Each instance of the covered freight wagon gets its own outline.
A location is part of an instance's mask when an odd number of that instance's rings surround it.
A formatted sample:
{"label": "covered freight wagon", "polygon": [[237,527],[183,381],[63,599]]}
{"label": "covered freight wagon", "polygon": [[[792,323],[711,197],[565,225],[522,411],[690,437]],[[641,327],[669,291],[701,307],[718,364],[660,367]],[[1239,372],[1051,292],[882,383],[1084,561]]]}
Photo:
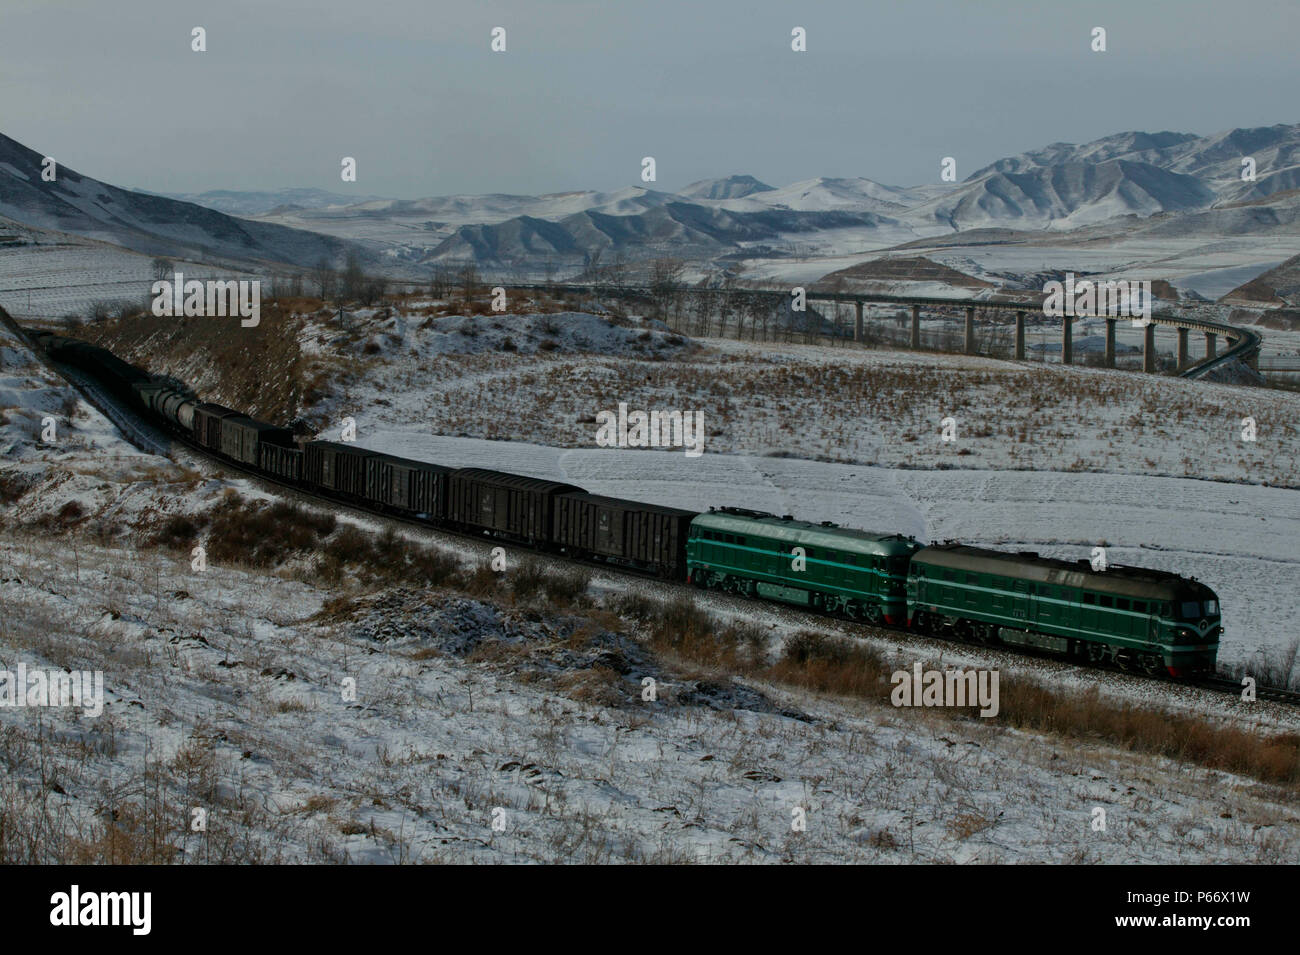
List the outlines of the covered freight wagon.
{"label": "covered freight wagon", "polygon": [[224,418],[241,416],[239,412],[214,403],[200,402],[195,405],[193,416],[193,432],[195,441],[203,448],[220,452],[222,445],[222,422]]}
{"label": "covered freight wagon", "polygon": [[301,481],[303,477],[303,464],[304,452],[296,446],[285,446],[269,443],[262,443],[259,452],[259,465],[262,470],[280,479],[295,482]]}
{"label": "covered freight wagon", "polygon": [[306,444],[304,451],[303,476],[305,480],[327,490],[366,500],[366,466],[369,459],[376,456],[375,452],[351,444],[325,441],[313,441]]}
{"label": "covered freight wagon", "polygon": [[578,492],[556,494],[553,505],[552,542],[565,552],[652,571],[666,577],[684,577],[690,524],[697,513],[679,509]]}
{"label": "covered freight wagon", "polygon": [[378,453],[366,461],[366,497],[389,507],[438,519],[445,517],[447,480],[453,469],[443,466]]}
{"label": "covered freight wagon", "polygon": [[293,443],[292,433],[289,429],[272,425],[243,415],[223,417],[221,421],[221,452],[228,457],[245,464],[260,466],[259,448],[263,444],[287,446]]}
{"label": "covered freight wagon", "polygon": [[549,542],[551,533],[553,498],[556,494],[582,491],[573,485],[488,470],[471,468],[454,470],[449,477],[447,521],[467,529],[486,531],[496,536],[530,543]]}

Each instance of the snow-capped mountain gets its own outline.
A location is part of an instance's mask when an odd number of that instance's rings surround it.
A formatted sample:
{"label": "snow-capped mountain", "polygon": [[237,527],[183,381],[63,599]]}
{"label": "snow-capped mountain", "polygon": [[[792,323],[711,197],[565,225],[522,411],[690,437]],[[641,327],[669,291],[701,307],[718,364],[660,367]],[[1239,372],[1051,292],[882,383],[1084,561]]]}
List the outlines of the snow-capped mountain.
{"label": "snow-capped mountain", "polygon": [[941,198],[911,211],[914,216],[930,216],[950,224],[955,231],[999,226],[1066,229],[1128,215],[1146,217],[1162,212],[1207,209],[1216,199],[1214,191],[1193,176],[1172,172],[1150,164],[1122,159],[1111,159],[1095,163],[1076,161],[1027,168],[1022,172],[991,172]]}
{"label": "snow-capped mountain", "polygon": [[[1124,132],[1081,145],[1059,143],[998,161],[972,174],[966,182],[978,181],[994,173],[1026,173],[1045,168],[1080,163],[1103,163],[1114,159],[1151,165],[1172,173],[1194,176],[1220,199],[1257,198],[1300,186],[1300,125],[1280,124],[1268,127],[1238,128],[1202,137],[1193,134]],[[1253,160],[1254,179],[1243,179],[1243,160]]]}
{"label": "snow-capped mountain", "polygon": [[680,191],[677,195],[688,198],[710,200],[724,200],[744,198],[757,193],[774,191],[772,187],[749,175],[733,175],[728,177],[702,180],[693,183]]}
{"label": "snow-capped mountain", "polygon": [[340,263],[351,244],[338,238],[287,228],[281,225],[233,217],[199,205],[112,186],[59,164],[53,182],[42,178],[44,156],[0,134],[0,215],[26,225],[108,242],[139,252],[174,256],[219,258],[243,262],[268,261],[310,267],[323,259]]}
{"label": "snow-capped mountain", "polygon": [[38,154],[0,136],[0,214],[30,225],[106,240],[138,251],[278,261],[308,267],[325,257],[337,262],[349,241],[392,270],[419,275],[432,264],[472,260],[486,268],[539,269],[580,267],[597,255],[634,262],[667,255],[725,266],[724,259],[852,256],[946,234],[960,245],[973,230],[1036,232],[1104,228],[1109,233],[1154,233],[1169,237],[1290,234],[1300,216],[1300,125],[1279,125],[1200,135],[1171,132],[1123,132],[1080,145],[1059,143],[995,161],[959,183],[930,183],[902,188],[863,178],[817,177],[776,188],[748,174],[700,180],[675,193],[635,185],[612,191],[584,190],[536,195],[489,194],[390,199],[311,189],[260,192],[209,191],[179,199],[121,190],[63,168],[57,183],[42,182]]}
{"label": "snow-capped mountain", "polygon": [[740,212],[683,201],[666,203],[636,214],[615,215],[594,208],[554,221],[523,215],[497,224],[462,225],[428,253],[426,261],[459,261],[471,257],[482,263],[527,263],[541,256],[563,265],[582,264],[595,253],[606,254],[606,263],[619,254],[632,261],[662,256],[684,258],[711,257],[732,252],[748,244],[780,241],[783,236],[837,229],[872,229],[897,222],[869,212],[804,212],[776,209]]}
{"label": "snow-capped mountain", "polygon": [[232,215],[243,216],[254,216],[272,212],[305,209],[339,208],[379,198],[375,196],[360,196],[312,188],[289,188],[269,192],[257,191],[212,190],[201,193],[154,193],[144,189],[138,191],[199,205]]}
{"label": "snow-capped mountain", "polygon": [[916,202],[916,197],[907,190],[889,186],[864,178],[837,178],[817,177],[766,192],[757,198],[766,205],[801,211],[868,211],[889,214],[903,211]]}

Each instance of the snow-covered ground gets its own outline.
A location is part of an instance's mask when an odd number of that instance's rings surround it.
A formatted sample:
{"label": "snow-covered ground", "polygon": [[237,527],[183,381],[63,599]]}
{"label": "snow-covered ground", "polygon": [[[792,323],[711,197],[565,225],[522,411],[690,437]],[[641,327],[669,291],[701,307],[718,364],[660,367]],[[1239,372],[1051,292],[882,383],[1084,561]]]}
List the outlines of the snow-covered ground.
{"label": "snow-covered ground", "polygon": [[[1285,862],[1295,856],[1299,829],[1289,793],[1239,777],[1122,750],[929,711],[840,699],[688,669],[658,658],[603,611],[536,611],[497,597],[323,583],[308,567],[264,572],[217,562],[195,572],[188,554],[143,546],[128,530],[142,520],[209,507],[231,487],[252,498],[261,492],[181,453],[177,463],[136,449],[5,336],[3,472],[41,482],[3,516],[0,532],[0,665],[102,670],[107,706],[98,718],[63,709],[0,708],[8,771],[0,784],[0,812],[10,825],[40,832],[54,820],[80,831],[85,859],[108,850],[156,859],[128,834],[148,818],[158,845],[179,847],[188,861],[823,861]],[[1104,537],[1121,559],[1209,559],[1192,512],[1269,517],[1266,537],[1216,536],[1221,565],[1255,578],[1250,600],[1267,613],[1270,564],[1284,564],[1296,517],[1291,490],[1137,476],[923,471],[741,455],[571,450],[362,428],[365,441],[418,456],[568,478],[595,490],[690,506],[732,502],[789,512],[812,500],[821,517],[872,526],[882,520],[917,534],[969,536],[995,522],[1066,553]],[[769,605],[722,601],[775,639],[818,622]],[[904,664],[961,658],[965,650],[885,635],[871,639]],[[1229,700],[1211,703],[1219,720],[1263,733],[1292,726],[1291,713],[1245,711]],[[81,531],[39,530],[32,521],[79,501]],[[68,414],[55,446],[41,446],[32,427],[36,413]],[[662,588],[597,577],[593,594],[627,588],[653,596]],[[1122,678],[1106,691],[1119,699],[1126,682],[1174,699],[1176,688]],[[1027,660],[1025,672],[1069,673],[1073,667]],[[482,563],[485,547],[453,543],[450,551]],[[659,681],[656,701],[640,698],[645,675]],[[194,809],[206,812],[206,834],[193,832]],[[1107,812],[1106,832],[1092,830],[1097,806]],[[1005,674],[1020,668],[1011,655],[995,661]],[[1147,550],[1154,538],[1173,549]]]}
{"label": "snow-covered ground", "polygon": [[[1295,812],[1266,787],[1106,747],[1061,741],[918,710],[843,703],[762,685],[710,706],[711,686],[634,653],[618,706],[590,702],[561,661],[573,658],[573,621],[525,614],[485,602],[399,591],[361,602],[354,616],[319,613],[330,591],[224,567],[199,576],[175,559],[82,547],[76,568],[66,548],[29,540],[5,548],[0,591],[14,616],[5,659],[105,671],[107,707],[98,719],[47,709],[41,733],[30,710],[0,709],[0,724],[10,741],[31,740],[12,760],[4,789],[12,813],[42,771],[59,783],[43,807],[91,832],[110,809],[129,826],[128,805],[160,818],[159,841],[179,846],[187,860],[418,862],[631,861],[778,862],[1284,862],[1296,852]],[[657,700],[642,703],[636,691],[647,674],[661,683]],[[189,831],[195,808],[206,811],[206,834]],[[1096,806],[1108,813],[1105,833],[1091,829]],[[791,830],[797,811],[807,819],[806,831]]]}
{"label": "snow-covered ground", "polygon": [[[153,257],[106,244],[42,230],[5,227],[3,233],[16,233],[24,242],[18,244],[0,244],[0,305],[16,319],[55,319],[71,313],[84,318],[91,305],[102,302],[142,305],[149,299],[150,288],[154,280]],[[188,278],[203,279],[213,278],[232,279],[251,277],[246,274],[181,260],[174,266]]]}
{"label": "snow-covered ground", "polygon": [[[710,451],[904,467],[1097,472],[1186,477],[1292,486],[1300,484],[1300,399],[1291,394],[1080,367],[1063,368],[979,358],[728,340],[700,340],[703,349],[685,349],[652,325],[632,334],[594,316],[490,316],[428,320],[417,314],[394,314],[368,325],[366,314],[352,316],[369,333],[341,339],[336,325],[307,325],[304,346],[350,365],[368,363],[365,375],[344,386],[323,413],[352,416],[366,427],[517,440],[567,447],[594,447],[596,413],[626,402],[631,409],[704,410]],[[950,416],[956,423],[956,441],[942,441],[942,421]],[[1242,421],[1253,417],[1257,440],[1242,440]],[[537,351],[543,336],[559,346]]]}

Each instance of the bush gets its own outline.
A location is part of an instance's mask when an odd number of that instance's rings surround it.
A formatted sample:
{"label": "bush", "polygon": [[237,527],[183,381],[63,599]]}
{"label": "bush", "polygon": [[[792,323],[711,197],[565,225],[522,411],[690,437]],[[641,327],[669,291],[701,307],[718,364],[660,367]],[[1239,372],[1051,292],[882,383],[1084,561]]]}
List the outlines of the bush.
{"label": "bush", "polygon": [[276,502],[269,505],[263,502],[248,503],[236,494],[214,508],[208,536],[208,557],[217,562],[242,563],[260,567],[272,566],[316,548],[322,539],[334,529],[335,519],[332,514],[315,512],[288,502]]}
{"label": "bush", "polygon": [[33,487],[35,482],[30,476],[15,472],[0,473],[0,504],[12,504],[21,498]]}
{"label": "bush", "polygon": [[163,520],[154,531],[150,539],[152,544],[172,549],[189,549],[195,544],[203,528],[207,525],[208,519],[206,515],[195,516],[187,515],[172,515]]}

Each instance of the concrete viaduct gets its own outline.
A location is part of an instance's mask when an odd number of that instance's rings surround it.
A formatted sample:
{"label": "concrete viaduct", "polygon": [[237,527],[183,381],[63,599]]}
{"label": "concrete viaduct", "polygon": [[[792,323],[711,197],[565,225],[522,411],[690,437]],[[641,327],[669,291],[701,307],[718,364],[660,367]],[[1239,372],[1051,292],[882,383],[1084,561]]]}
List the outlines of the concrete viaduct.
{"label": "concrete viaduct", "polygon": [[[1177,366],[1182,377],[1196,378],[1232,360],[1240,360],[1256,368],[1261,339],[1255,331],[1171,310],[1152,311],[1150,322],[1144,327],[1143,371],[1156,372],[1155,326],[1162,325],[1177,329]],[[911,307],[910,347],[920,349],[920,316],[923,309],[946,308],[965,309],[964,354],[975,354],[976,311],[1015,315],[1014,359],[1025,360],[1025,315],[1042,312],[1042,302],[1004,299],[975,300],[840,292],[825,292],[808,289],[805,294],[806,301],[851,304],[855,307],[854,341],[862,341],[864,327],[863,310],[866,303]],[[667,287],[565,284],[510,286],[516,289],[568,291],[586,294],[707,294],[721,296],[766,296],[789,301],[790,289]],[[1106,319],[1105,367],[1115,368],[1116,322],[1134,320],[1127,317],[1094,316]],[[1070,364],[1073,360],[1072,326],[1075,316],[1062,318],[1061,363]],[[1192,365],[1190,358],[1189,337],[1193,331],[1205,335],[1206,358]],[[1221,355],[1218,350],[1218,337],[1223,337],[1227,346]]]}

